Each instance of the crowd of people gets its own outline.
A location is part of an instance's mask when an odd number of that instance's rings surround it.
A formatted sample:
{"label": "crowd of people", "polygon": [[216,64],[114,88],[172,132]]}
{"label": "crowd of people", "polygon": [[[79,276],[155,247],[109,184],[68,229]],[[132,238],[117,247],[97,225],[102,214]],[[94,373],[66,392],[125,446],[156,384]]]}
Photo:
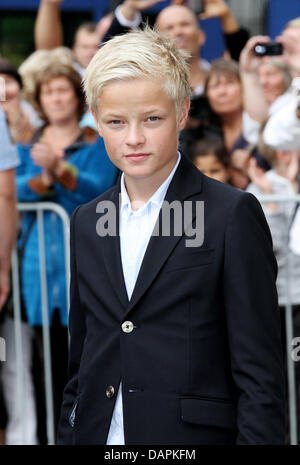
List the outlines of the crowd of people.
{"label": "crowd of people", "polygon": [[[60,6],[63,0],[41,0],[35,26],[36,51],[23,62],[19,69],[4,57],[0,57],[0,80],[5,83],[6,95],[0,106],[0,133],[2,138],[0,166],[0,212],[5,220],[0,227],[0,278],[1,336],[5,338],[7,347],[7,361],[1,367],[1,385],[0,428],[3,432],[2,442],[8,444],[36,444],[46,442],[45,425],[45,403],[43,397],[42,311],[38,246],[38,230],[35,214],[31,212],[17,216],[16,203],[50,201],[61,205],[70,216],[79,205],[88,202],[114,185],[120,173],[108,157],[103,140],[98,134],[96,123],[86,104],[81,83],[85,70],[101,44],[122,33],[143,26],[147,8],[159,4],[159,0],[126,0],[97,23],[85,23],[76,31],[73,49],[64,48]],[[256,44],[271,42],[268,36],[251,36],[239,25],[225,0],[205,0],[203,18],[219,17],[226,46],[225,55],[210,63],[201,58],[201,47],[206,40],[197,15],[183,2],[176,0],[147,21],[160,31],[172,37],[179,47],[189,53],[191,108],[185,128],[180,132],[179,149],[205,175],[258,196],[276,194],[293,197],[300,191],[300,84],[300,18],[291,20],[276,40],[283,45],[284,55],[257,57]],[[68,342],[67,333],[66,282],[62,223],[52,212],[44,214],[44,222],[49,315],[50,319],[55,425],[59,418],[63,389],[66,383]],[[277,286],[282,322],[283,348],[287,359],[285,336],[285,305],[292,303],[295,336],[300,336],[300,210],[294,202],[267,202],[262,205],[271,231],[278,268]],[[15,239],[18,245],[22,311],[22,350],[24,370],[23,388],[26,405],[21,407],[16,401],[17,372],[12,302],[9,283],[10,255]],[[300,366],[295,363],[298,421],[300,431]]]}

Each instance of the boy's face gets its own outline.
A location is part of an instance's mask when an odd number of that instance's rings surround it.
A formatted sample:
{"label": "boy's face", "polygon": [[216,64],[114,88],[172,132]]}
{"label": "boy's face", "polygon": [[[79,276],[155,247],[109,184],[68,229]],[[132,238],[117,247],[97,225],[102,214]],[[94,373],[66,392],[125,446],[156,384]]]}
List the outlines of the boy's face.
{"label": "boy's face", "polygon": [[177,156],[178,132],[184,128],[189,108],[189,100],[185,101],[182,112],[177,122],[174,102],[168,98],[161,83],[144,79],[133,79],[133,80],[113,82],[107,85],[101,92],[98,109],[97,122],[99,133],[104,139],[106,149],[111,160],[119,169],[125,173],[126,181],[138,182],[141,178],[151,182],[155,185],[162,182],[168,176],[176,162]]}

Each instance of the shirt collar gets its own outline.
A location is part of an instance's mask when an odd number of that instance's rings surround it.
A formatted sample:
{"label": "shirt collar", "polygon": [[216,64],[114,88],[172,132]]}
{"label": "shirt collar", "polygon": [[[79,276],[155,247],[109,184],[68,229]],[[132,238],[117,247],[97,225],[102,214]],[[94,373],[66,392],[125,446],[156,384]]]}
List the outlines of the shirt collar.
{"label": "shirt collar", "polygon": [[128,213],[132,212],[135,214],[139,213],[140,214],[144,212],[148,207],[150,205],[155,207],[160,208],[162,204],[169,186],[181,159],[181,155],[178,151],[178,158],[176,164],[167,178],[155,192],[149,200],[137,211],[133,211],[131,207],[131,203],[125,186],[125,180],[124,173],[122,173],[121,178],[121,213],[127,209]]}

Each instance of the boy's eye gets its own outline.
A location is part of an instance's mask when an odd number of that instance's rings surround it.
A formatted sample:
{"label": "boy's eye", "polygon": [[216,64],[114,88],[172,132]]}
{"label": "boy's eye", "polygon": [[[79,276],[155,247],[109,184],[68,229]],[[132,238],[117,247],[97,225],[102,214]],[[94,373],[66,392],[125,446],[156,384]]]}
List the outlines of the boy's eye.
{"label": "boy's eye", "polygon": [[159,119],[160,118],[155,116],[152,116],[148,117],[148,120],[152,122],[158,121]]}
{"label": "boy's eye", "polygon": [[119,125],[123,122],[120,120],[113,120],[109,122],[109,124],[114,125]]}

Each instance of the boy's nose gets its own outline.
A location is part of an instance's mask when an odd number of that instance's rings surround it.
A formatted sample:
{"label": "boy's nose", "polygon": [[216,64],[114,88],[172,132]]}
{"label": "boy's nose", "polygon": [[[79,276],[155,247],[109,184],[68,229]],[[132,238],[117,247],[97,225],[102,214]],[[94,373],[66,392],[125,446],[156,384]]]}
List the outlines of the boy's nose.
{"label": "boy's nose", "polygon": [[133,146],[137,146],[143,144],[145,141],[145,137],[142,128],[141,128],[137,126],[133,126],[129,128],[126,141],[127,145]]}

